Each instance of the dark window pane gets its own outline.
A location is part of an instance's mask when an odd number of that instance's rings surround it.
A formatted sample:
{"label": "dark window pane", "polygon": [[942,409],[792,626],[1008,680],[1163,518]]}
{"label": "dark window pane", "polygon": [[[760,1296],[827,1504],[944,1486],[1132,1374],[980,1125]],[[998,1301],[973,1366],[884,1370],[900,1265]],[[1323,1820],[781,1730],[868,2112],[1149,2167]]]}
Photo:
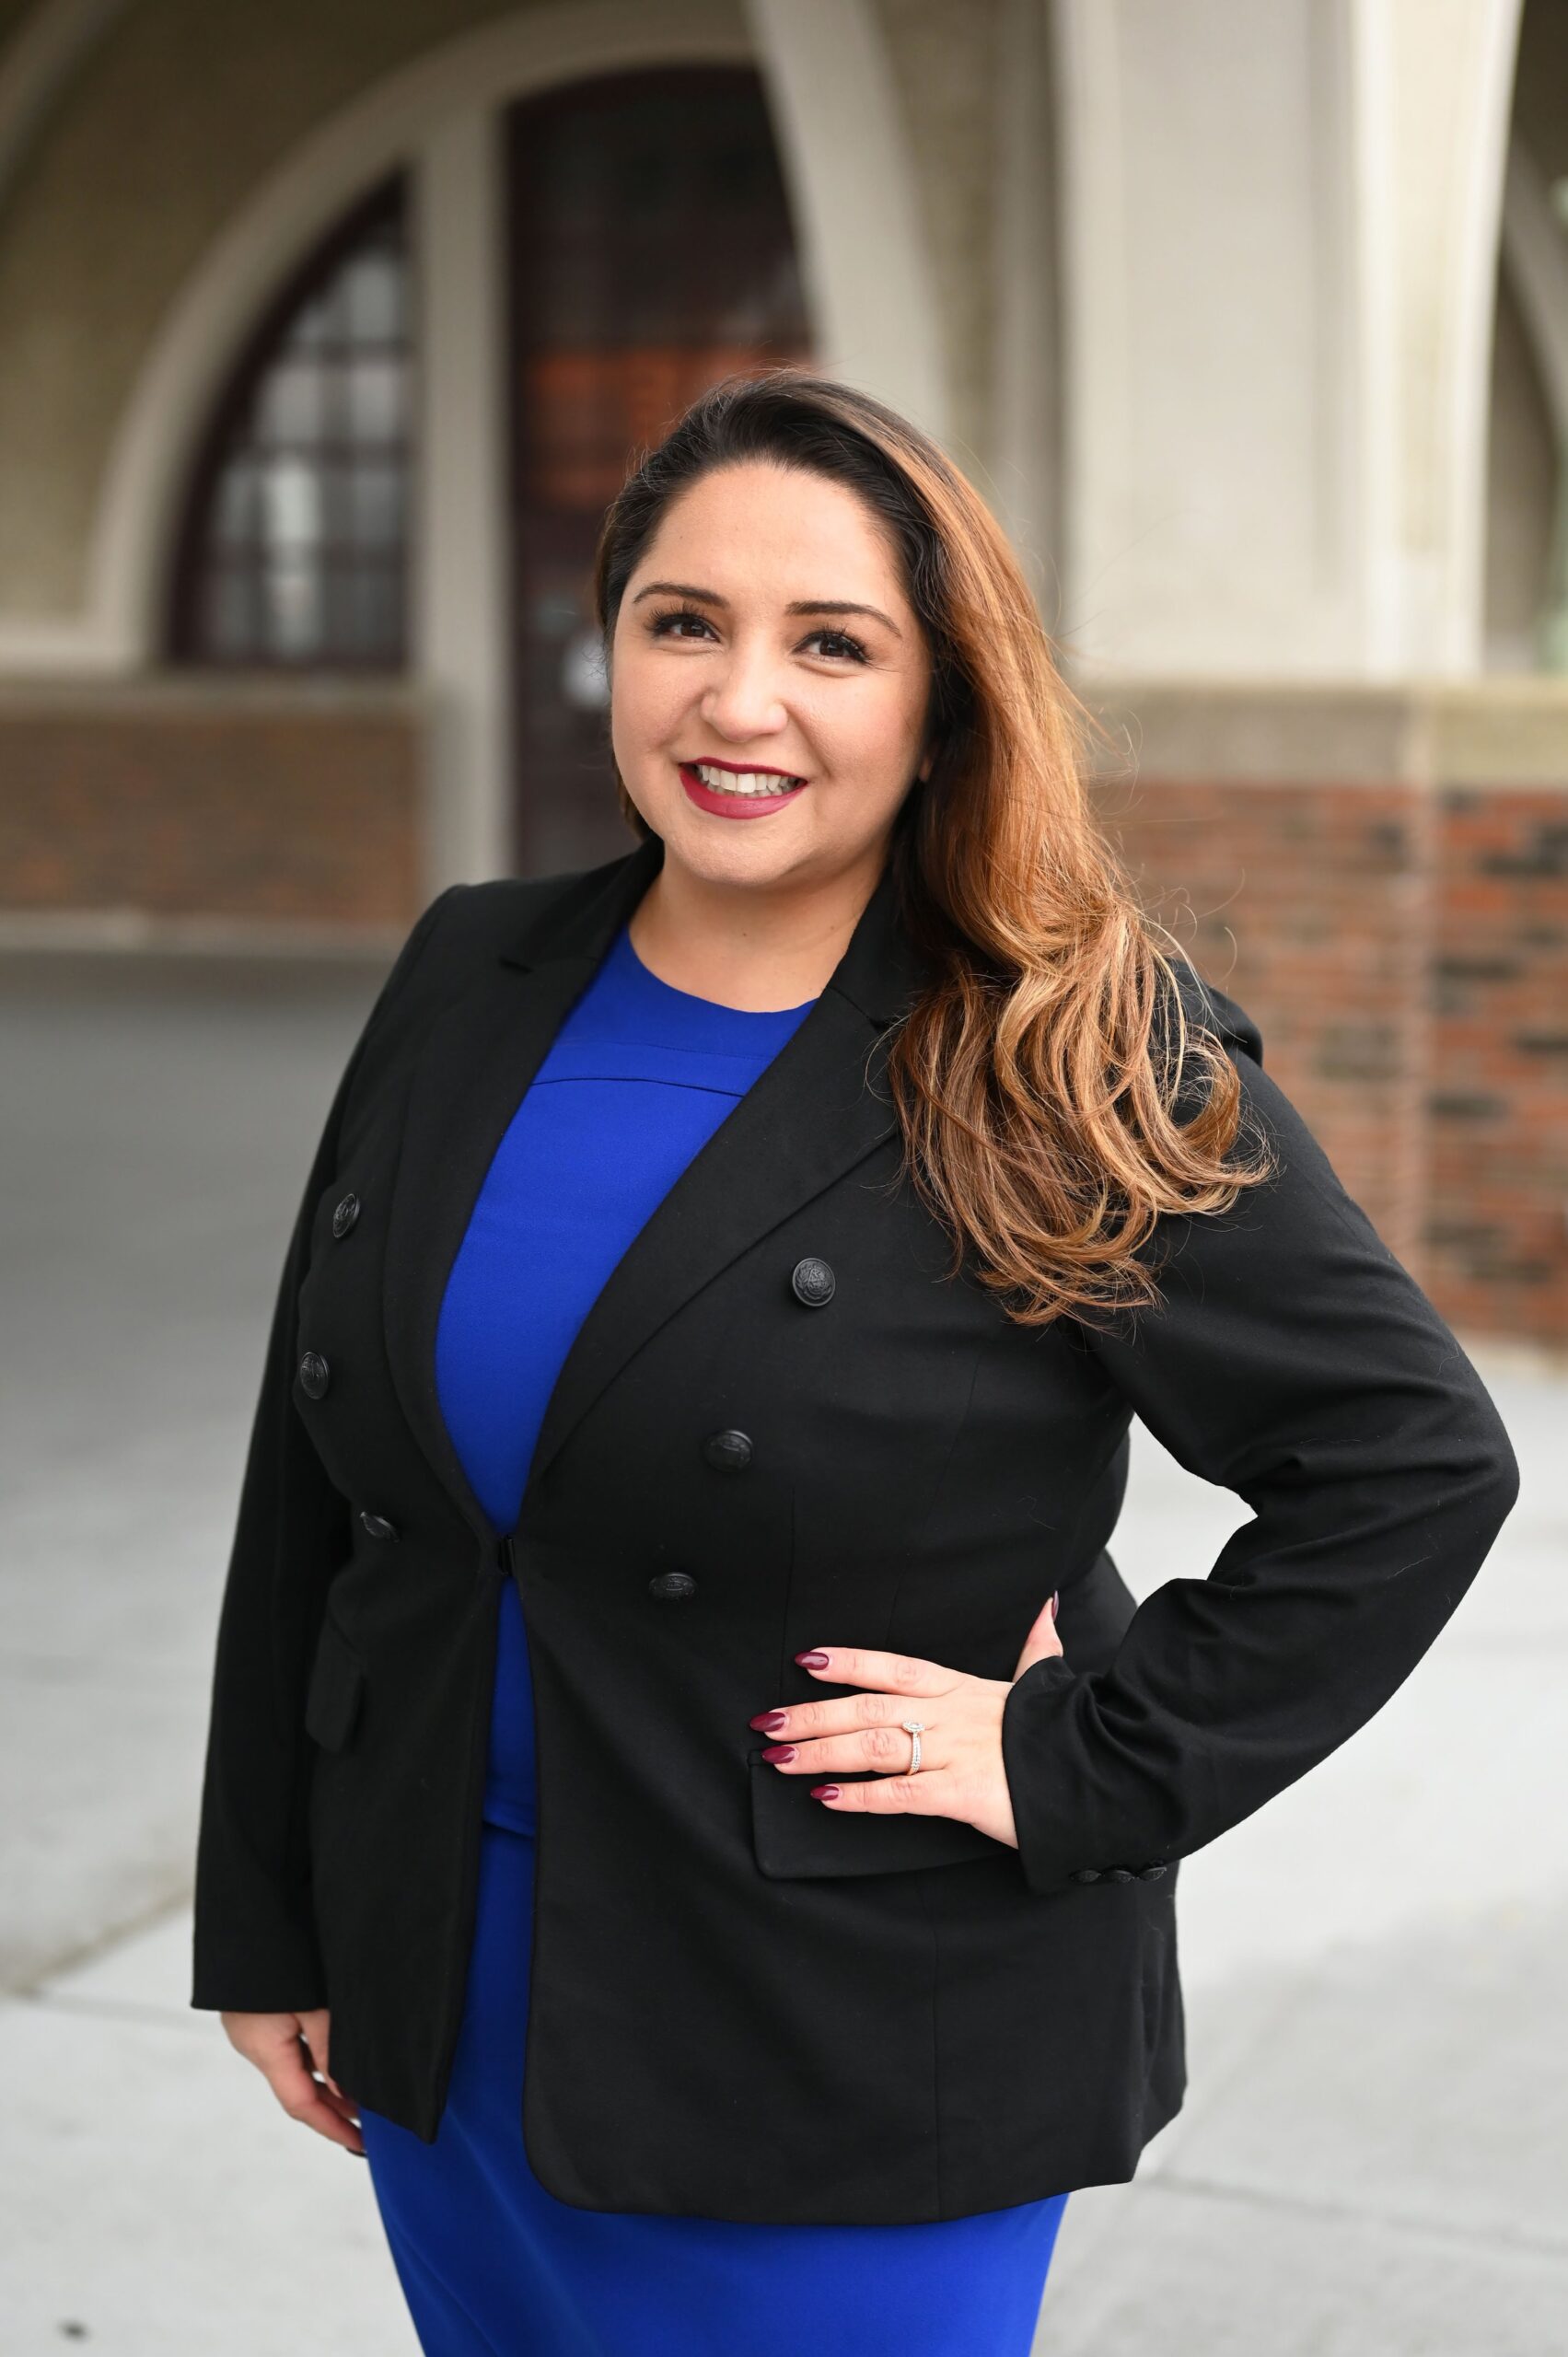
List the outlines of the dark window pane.
{"label": "dark window pane", "polygon": [[219,479],[215,498],[213,529],[215,539],[226,547],[254,540],[259,527],[260,505],[256,468],[245,459],[233,460]]}
{"label": "dark window pane", "polygon": [[206,631],[215,650],[230,659],[242,659],[252,654],[257,646],[259,609],[256,578],[249,571],[213,572],[206,585]]}
{"label": "dark window pane", "polygon": [[350,266],[343,282],[348,340],[356,343],[392,343],[400,338],[403,330],[404,280],[400,256],[385,250],[368,253]]}
{"label": "dark window pane", "polygon": [[384,549],[404,537],[406,474],[401,465],[360,465],[349,480],[349,519],[343,537],[361,546]]}
{"label": "dark window pane", "polygon": [[349,361],[345,372],[346,404],[344,427],[346,438],[354,443],[384,443],[397,440],[404,428],[403,372],[400,360],[373,358]]}
{"label": "dark window pane", "polygon": [[320,441],[325,429],[324,387],[320,366],[312,357],[283,358],[269,371],[259,389],[255,415],[258,438],[275,446],[300,446]]}

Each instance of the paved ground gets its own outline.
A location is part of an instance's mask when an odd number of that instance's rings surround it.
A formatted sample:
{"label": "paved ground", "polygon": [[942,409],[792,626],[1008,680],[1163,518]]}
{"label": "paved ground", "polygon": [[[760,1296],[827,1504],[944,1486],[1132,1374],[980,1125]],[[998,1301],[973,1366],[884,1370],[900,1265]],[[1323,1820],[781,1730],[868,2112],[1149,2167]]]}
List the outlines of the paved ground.
{"label": "paved ground", "polygon": [[[0,1422],[0,1737],[6,1775],[0,1864],[9,1902],[0,1932],[0,2357],[37,2357],[79,2340],[119,2357],[417,2357],[363,2166],[288,2123],[207,2015],[187,2007],[188,1886],[215,1608],[276,1267],[317,1124],[377,977],[366,969],[18,958],[0,961],[7,1156],[0,1214],[7,1311]],[[1185,2111],[1149,2146],[1132,2185],[1079,2190],[1069,2203],[1036,2346],[1062,2357],[1542,2357],[1568,2349],[1568,2230],[1561,2122],[1568,2113],[1562,1959],[1568,1947],[1568,1858],[1559,1828],[1568,1749],[1561,1688],[1568,1620],[1561,1463],[1568,1381],[1476,1348],[1524,1462],[1525,1494],[1495,1552],[1435,1648],[1383,1713],[1315,1773],[1183,1869],[1181,1929],[1192,2083]],[[1137,1591],[1204,1566],[1245,1510],[1181,1473],[1141,1431],[1117,1554]]]}

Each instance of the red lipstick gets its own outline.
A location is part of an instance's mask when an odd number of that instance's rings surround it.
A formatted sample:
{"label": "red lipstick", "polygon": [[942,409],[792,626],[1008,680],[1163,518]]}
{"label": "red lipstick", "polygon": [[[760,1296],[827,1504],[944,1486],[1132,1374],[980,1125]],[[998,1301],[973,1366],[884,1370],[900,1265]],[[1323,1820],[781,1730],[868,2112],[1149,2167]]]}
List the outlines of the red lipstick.
{"label": "red lipstick", "polygon": [[[700,808],[724,818],[745,819],[760,817],[777,810],[799,796],[805,785],[792,785],[776,794],[749,795],[729,794],[714,791],[704,785],[691,763],[678,763],[682,784],[689,799]],[[703,765],[727,769],[741,774],[747,773],[739,764],[715,761]],[[761,770],[750,773],[762,774]]]}

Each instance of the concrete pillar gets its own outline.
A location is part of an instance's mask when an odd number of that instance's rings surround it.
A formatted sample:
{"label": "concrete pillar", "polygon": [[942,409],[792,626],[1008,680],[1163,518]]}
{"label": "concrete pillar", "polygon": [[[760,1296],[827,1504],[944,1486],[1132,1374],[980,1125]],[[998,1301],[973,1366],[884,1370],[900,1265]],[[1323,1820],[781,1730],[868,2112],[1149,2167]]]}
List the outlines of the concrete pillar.
{"label": "concrete pillar", "polygon": [[478,880],[511,871],[506,423],[505,372],[505,231],[500,110],[482,100],[444,117],[425,133],[414,168],[422,432],[417,435],[415,668],[425,686],[430,708],[430,758],[425,819],[427,898],[457,880]]}

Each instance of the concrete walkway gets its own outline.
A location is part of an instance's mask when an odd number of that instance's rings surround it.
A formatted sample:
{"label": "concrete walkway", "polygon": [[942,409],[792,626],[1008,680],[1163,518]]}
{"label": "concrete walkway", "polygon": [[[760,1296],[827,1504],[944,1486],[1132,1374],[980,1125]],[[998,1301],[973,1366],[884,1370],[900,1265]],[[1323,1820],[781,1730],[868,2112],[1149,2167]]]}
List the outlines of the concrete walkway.
{"label": "concrete walkway", "polygon": [[[418,2357],[363,2165],[291,2124],[188,1994],[190,1873],[215,1612],[277,1266],[318,1125],[378,974],[365,967],[19,956],[0,961],[8,1162],[0,1207],[8,1318],[0,1413],[0,1744],[6,1748],[0,1942],[0,2357],[39,2357],[77,2341],[125,2357]],[[1074,2193],[1046,2295],[1036,2348],[1055,2357],[1541,2357],[1568,2345],[1563,1953],[1568,1952],[1568,1854],[1559,1828],[1568,1739],[1561,1696],[1568,1620],[1562,1454],[1568,1381],[1474,1345],[1524,1464],[1524,1495],[1493,1557],[1436,1646],[1378,1718],[1313,1774],[1182,1869],[1181,1937],[1192,2080],[1185,2110],[1146,2150],[1133,2183]],[[1117,1557],[1136,1591],[1203,1570],[1246,1510],[1182,1473],[1141,1430]]]}

